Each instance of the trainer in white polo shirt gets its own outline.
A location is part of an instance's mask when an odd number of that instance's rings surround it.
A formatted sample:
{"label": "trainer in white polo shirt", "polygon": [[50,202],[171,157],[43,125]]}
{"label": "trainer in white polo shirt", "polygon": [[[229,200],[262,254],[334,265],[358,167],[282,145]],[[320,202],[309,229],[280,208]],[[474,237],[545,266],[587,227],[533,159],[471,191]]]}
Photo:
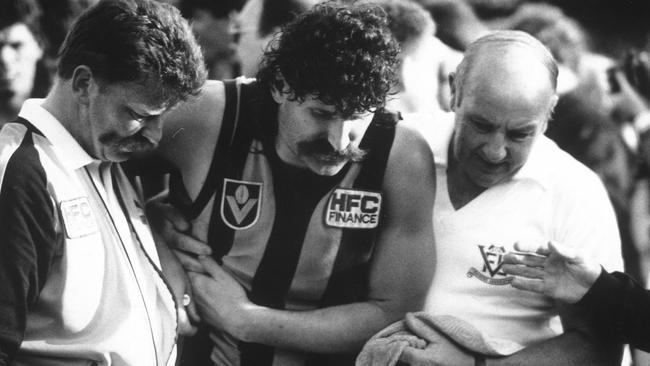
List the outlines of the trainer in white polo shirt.
{"label": "trainer in white polo shirt", "polygon": [[[434,278],[424,310],[435,315],[453,315],[471,324],[486,338],[496,343],[507,356],[480,360],[489,364],[611,364],[619,357],[620,347],[592,336],[586,314],[573,313],[570,307],[556,305],[551,299],[536,294],[520,292],[510,286],[511,279],[500,270],[503,254],[512,250],[515,243],[546,243],[553,240],[575,247],[593,256],[609,270],[620,270],[622,266],[619,236],[614,213],[604,188],[596,175],[561,150],[543,134],[556,101],[557,66],[549,52],[535,39],[522,32],[494,32],[478,40],[469,47],[455,75],[450,78],[452,89],[452,108],[455,113],[454,129],[444,148],[433,146],[434,151],[446,150],[448,157],[437,155],[437,191],[434,212],[434,225],[437,253]],[[407,348],[402,356],[405,362],[424,355],[440,362],[451,361],[443,358],[450,355],[457,364],[471,363],[474,355],[460,348],[451,352],[425,352]],[[564,326],[564,331],[558,321],[558,314]]]}
{"label": "trainer in white polo shirt", "polygon": [[93,365],[131,366],[175,365],[177,336],[185,310],[180,301],[186,288],[181,278],[163,275],[162,251],[158,252],[142,210],[142,203],[117,163],[128,159],[132,154],[155,147],[161,137],[161,116],[180,101],[197,92],[206,79],[201,54],[188,25],[176,8],[150,0],[104,0],[89,8],[75,21],[62,47],[54,86],[44,100],[26,100],[17,119],[4,125],[0,132],[0,365],[58,366]]}

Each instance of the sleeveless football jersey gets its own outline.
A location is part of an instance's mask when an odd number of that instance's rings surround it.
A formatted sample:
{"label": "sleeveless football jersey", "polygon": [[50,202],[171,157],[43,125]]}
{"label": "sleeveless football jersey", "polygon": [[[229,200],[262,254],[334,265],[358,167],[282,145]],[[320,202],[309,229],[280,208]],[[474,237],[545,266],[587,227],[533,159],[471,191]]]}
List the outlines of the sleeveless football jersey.
{"label": "sleeveless football jersey", "polygon": [[[368,152],[363,162],[348,164],[335,176],[320,176],[308,170],[291,166],[282,162],[275,151],[273,138],[277,115],[277,105],[268,93],[255,84],[238,81],[226,81],[226,105],[220,134],[207,179],[196,200],[191,203],[178,175],[171,176],[171,199],[189,218],[196,218],[212,202],[212,210],[207,238],[213,250],[213,256],[246,290],[251,301],[259,305],[277,309],[306,310],[366,300],[368,267],[382,215],[382,183],[388,157],[393,141],[397,116],[383,111],[377,111],[359,146]],[[261,345],[241,342],[217,330],[210,330],[212,363],[223,365],[263,365],[353,364],[354,355],[325,356],[308,354]],[[185,364],[206,364],[189,358],[201,353],[193,348],[195,341],[190,341],[183,358]]]}

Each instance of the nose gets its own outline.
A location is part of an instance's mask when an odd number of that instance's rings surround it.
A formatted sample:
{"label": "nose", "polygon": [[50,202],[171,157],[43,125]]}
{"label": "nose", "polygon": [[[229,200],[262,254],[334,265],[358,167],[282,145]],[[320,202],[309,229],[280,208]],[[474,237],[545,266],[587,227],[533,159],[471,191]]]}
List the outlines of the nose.
{"label": "nose", "polygon": [[353,121],[340,120],[331,124],[328,133],[328,141],[334,149],[339,150],[343,150],[349,146],[351,142],[357,138],[353,131]]}
{"label": "nose", "polygon": [[150,141],[155,144],[158,144],[162,137],[162,121],[160,117],[156,117],[144,122],[141,133],[143,137],[147,138]]}
{"label": "nose", "polygon": [[4,70],[5,69],[11,64],[16,61],[15,60],[15,53],[16,53],[14,49],[8,45],[4,45],[0,44],[0,68],[1,66]]}
{"label": "nose", "polygon": [[488,140],[483,146],[483,156],[486,161],[492,163],[497,163],[501,162],[506,158],[507,154],[507,148],[505,136],[501,133],[495,133],[490,136]]}

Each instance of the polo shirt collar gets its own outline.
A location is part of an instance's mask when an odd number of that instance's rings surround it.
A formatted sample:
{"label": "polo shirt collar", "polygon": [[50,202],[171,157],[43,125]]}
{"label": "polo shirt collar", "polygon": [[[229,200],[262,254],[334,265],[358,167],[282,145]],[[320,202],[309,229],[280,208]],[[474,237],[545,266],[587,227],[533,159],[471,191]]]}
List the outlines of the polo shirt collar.
{"label": "polo shirt collar", "polygon": [[544,135],[540,135],[534,143],[527,161],[518,172],[514,175],[513,180],[531,180],[539,184],[544,188],[548,188],[551,183],[553,169],[549,157],[553,156],[552,146],[554,143]]}
{"label": "polo shirt collar", "polygon": [[43,99],[28,99],[24,103],[19,113],[20,117],[28,121],[44,134],[50,143],[57,156],[65,166],[74,170],[92,163],[98,163],[99,161],[93,158],[81,147],[77,141],[54,116],[42,107]]}

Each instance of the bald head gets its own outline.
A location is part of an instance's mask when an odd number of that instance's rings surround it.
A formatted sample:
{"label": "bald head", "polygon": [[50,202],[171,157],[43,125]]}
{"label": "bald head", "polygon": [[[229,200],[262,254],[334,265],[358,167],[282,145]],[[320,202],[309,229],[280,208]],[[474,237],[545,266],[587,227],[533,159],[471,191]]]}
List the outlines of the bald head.
{"label": "bald head", "polygon": [[537,89],[544,89],[550,95],[554,95],[556,90],[558,69],[553,56],[543,44],[533,37],[526,33],[518,31],[497,31],[480,38],[471,44],[467,49],[462,60],[455,73],[452,88],[456,91],[453,103],[457,106],[462,102],[465,92],[472,88],[488,84],[499,87],[503,92],[518,95],[523,92],[542,91]]}

